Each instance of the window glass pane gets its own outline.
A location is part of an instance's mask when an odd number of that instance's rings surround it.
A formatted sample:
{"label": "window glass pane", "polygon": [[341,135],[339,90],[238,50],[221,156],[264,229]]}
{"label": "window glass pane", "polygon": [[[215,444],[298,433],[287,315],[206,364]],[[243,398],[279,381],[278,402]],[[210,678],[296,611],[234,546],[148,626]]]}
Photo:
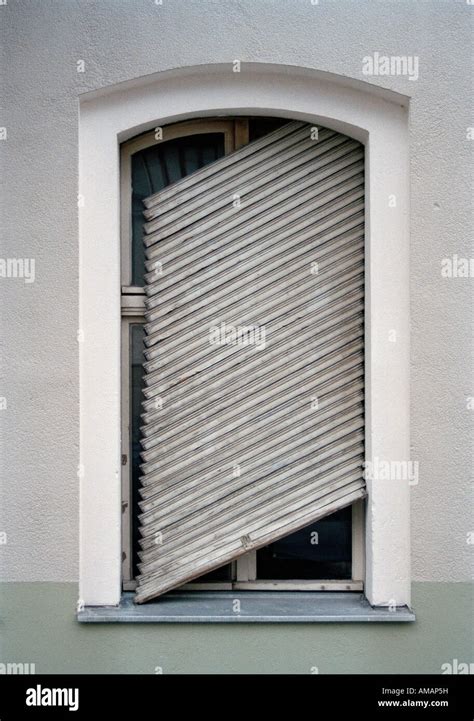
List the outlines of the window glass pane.
{"label": "window glass pane", "polygon": [[233,564],[229,563],[216,569],[193,580],[192,583],[196,583],[225,582],[232,582],[232,565]]}
{"label": "window glass pane", "polygon": [[257,579],[301,579],[308,580],[331,579],[350,579],[352,562],[352,508],[348,507],[257,551]]}
{"label": "window glass pane", "polygon": [[179,149],[178,145],[179,141],[175,141],[170,143],[164,143],[161,147],[159,151],[163,159],[165,165],[167,181],[167,184],[172,184],[179,180],[183,177],[183,173],[181,172],[181,168],[179,156]]}
{"label": "window glass pane", "polygon": [[132,173],[132,285],[144,286],[143,277],[145,270],[145,256],[143,240],[143,199],[196,170],[224,155],[224,133],[209,133],[200,135],[194,135],[169,141],[152,146],[136,153],[131,157]]}
{"label": "window glass pane", "polygon": [[249,119],[249,143],[265,135],[290,122],[288,119],[271,117],[254,117]]}
{"label": "window glass pane", "polygon": [[188,145],[183,148],[183,156],[185,165],[188,170],[188,174],[197,170],[200,166],[200,162],[198,150],[195,146]]}

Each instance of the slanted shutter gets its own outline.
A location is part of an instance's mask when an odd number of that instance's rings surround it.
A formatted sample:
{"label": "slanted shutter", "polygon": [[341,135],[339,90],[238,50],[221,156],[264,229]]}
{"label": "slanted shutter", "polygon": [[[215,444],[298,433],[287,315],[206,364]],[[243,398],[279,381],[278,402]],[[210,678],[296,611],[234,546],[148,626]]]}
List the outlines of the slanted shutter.
{"label": "slanted shutter", "polygon": [[[311,125],[293,121],[153,195],[145,201],[147,261],[146,346],[142,481],[140,522],[141,548],[136,600],[144,602],[228,562],[251,549],[262,547],[362,498],[366,494],[362,468],[364,444],[364,150],[360,143],[331,130],[320,128],[316,139]],[[223,324],[233,328],[255,326],[266,335],[253,337],[257,344],[217,345],[210,342],[210,330]]]}

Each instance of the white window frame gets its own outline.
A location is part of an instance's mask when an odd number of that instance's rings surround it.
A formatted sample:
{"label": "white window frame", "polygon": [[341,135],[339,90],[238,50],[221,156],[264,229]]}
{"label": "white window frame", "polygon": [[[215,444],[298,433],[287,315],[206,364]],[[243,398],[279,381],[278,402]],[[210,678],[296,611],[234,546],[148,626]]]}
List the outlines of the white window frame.
{"label": "white window frame", "polygon": [[[80,599],[86,606],[118,605],[122,590],[121,575],[121,333],[120,144],[138,134],[171,123],[206,116],[253,115],[276,116],[299,119],[330,127],[366,144],[366,461],[385,460],[409,461],[409,359],[408,98],[364,83],[299,68],[284,68],[256,64],[247,66],[237,81],[231,66],[204,67],[164,73],[80,97],[79,164],[80,320],[79,324],[80,370]],[[366,510],[366,542],[365,593],[372,606],[410,605],[409,482],[369,480]],[[396,208],[388,200],[393,194],[397,199]]]}

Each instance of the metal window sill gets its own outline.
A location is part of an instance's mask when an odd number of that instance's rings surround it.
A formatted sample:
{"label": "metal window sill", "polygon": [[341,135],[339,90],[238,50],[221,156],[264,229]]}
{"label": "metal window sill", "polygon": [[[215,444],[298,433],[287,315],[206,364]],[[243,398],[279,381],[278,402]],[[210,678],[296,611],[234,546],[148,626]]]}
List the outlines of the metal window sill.
{"label": "metal window sill", "polygon": [[363,594],[356,592],[258,592],[213,591],[209,592],[172,592],[155,601],[140,605],[133,604],[133,592],[124,592],[118,606],[100,607],[86,606],[76,614],[80,623],[283,623],[412,622],[416,619],[413,611],[406,606],[391,610],[387,607],[372,607]]}

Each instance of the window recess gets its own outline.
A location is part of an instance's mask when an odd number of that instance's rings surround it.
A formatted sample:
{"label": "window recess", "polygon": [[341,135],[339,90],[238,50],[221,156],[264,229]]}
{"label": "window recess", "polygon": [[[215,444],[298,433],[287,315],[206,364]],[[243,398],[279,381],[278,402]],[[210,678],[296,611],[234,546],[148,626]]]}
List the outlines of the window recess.
{"label": "window recess", "polygon": [[[139,524],[144,534],[142,601],[164,591],[160,581],[168,574],[168,586],[199,590],[361,590],[363,574],[363,500],[365,488],[361,470],[364,446],[363,323],[364,154],[362,145],[336,132],[319,127],[317,139],[311,139],[312,126],[275,119],[236,119],[191,121],[164,128],[160,142],[152,132],[122,146],[122,253],[123,459],[123,586],[134,590],[138,574]],[[175,420],[171,419],[168,472],[185,504],[171,517],[149,521],[163,503],[158,446],[149,443],[144,478],[151,480],[140,510],[139,501],[142,398],[145,306],[142,212],[145,198],[148,206],[147,242],[152,253],[148,273],[168,242],[177,259],[192,271],[183,281],[185,287],[200,287],[195,305],[189,304],[179,287],[168,286],[168,294],[178,299],[177,322],[169,324],[176,337],[210,321],[197,306],[201,296],[214,298],[225,320],[262,321],[282,347],[275,355],[269,342],[266,357],[247,374],[230,370],[229,382],[242,403],[253,395],[248,426],[217,392],[207,402],[220,405],[222,417],[201,427],[197,416],[205,410],[206,399],[180,414],[175,397]],[[226,564],[217,563],[223,547],[205,545],[198,518],[206,517],[210,532],[223,534],[218,507],[212,508],[212,499],[225,495],[211,464],[198,459],[198,473],[207,473],[212,494],[207,500],[192,474],[179,480],[172,456],[191,470],[208,434],[227,422],[228,440],[216,436],[222,469],[225,465],[234,496],[223,501],[234,536],[225,551]],[[222,252],[229,292],[237,293],[237,315],[231,317],[222,303],[227,289],[213,279],[213,267],[198,263],[205,253],[206,232]],[[170,362],[201,353],[209,359],[215,349],[203,344],[196,348],[169,341]],[[182,206],[181,227],[166,233],[166,210],[160,216],[162,204]],[[166,297],[166,259],[156,286],[155,316],[160,319],[160,297]],[[254,438],[267,455],[262,466],[246,467],[253,461],[247,450]],[[288,369],[277,362],[300,334],[301,345]],[[252,349],[226,348],[221,368],[244,353],[251,363]],[[248,533],[234,509],[243,507],[259,519]],[[150,403],[166,403],[167,399],[149,395],[144,408],[151,428],[162,408],[150,414]],[[179,233],[187,244],[201,234],[204,240],[179,260]],[[243,433],[243,464],[232,453],[232,434]],[[264,427],[275,416],[277,437],[287,444],[283,453]],[[166,552],[166,532],[159,529],[162,519],[174,530],[173,543]],[[189,423],[189,435],[180,447],[172,430],[183,433],[183,423]],[[180,545],[179,532],[186,527],[196,540]],[[272,468],[286,465],[286,469],[272,489]],[[175,568],[186,552],[186,574],[176,577]],[[243,281],[237,254],[245,256],[247,280]],[[148,324],[156,323],[148,337],[162,330],[150,311]],[[188,313],[203,313],[194,325],[185,320]],[[250,233],[260,238],[252,248],[245,242]],[[313,364],[297,364],[306,351]],[[191,392],[199,397],[199,385],[190,380]],[[153,342],[148,345],[148,363],[153,363]],[[203,199],[210,205],[208,215],[202,216]],[[262,505],[254,499],[261,483]],[[246,208],[234,208],[236,194]],[[281,305],[281,296],[289,291],[289,303]],[[266,381],[266,366],[277,376]],[[292,517],[282,497],[293,503]],[[265,503],[273,508],[265,519]],[[226,235],[219,236],[218,226],[223,225]],[[235,464],[243,466],[236,477]],[[267,523],[268,536],[260,534]],[[240,224],[248,229],[239,235]],[[149,374],[159,372],[159,363]]]}

